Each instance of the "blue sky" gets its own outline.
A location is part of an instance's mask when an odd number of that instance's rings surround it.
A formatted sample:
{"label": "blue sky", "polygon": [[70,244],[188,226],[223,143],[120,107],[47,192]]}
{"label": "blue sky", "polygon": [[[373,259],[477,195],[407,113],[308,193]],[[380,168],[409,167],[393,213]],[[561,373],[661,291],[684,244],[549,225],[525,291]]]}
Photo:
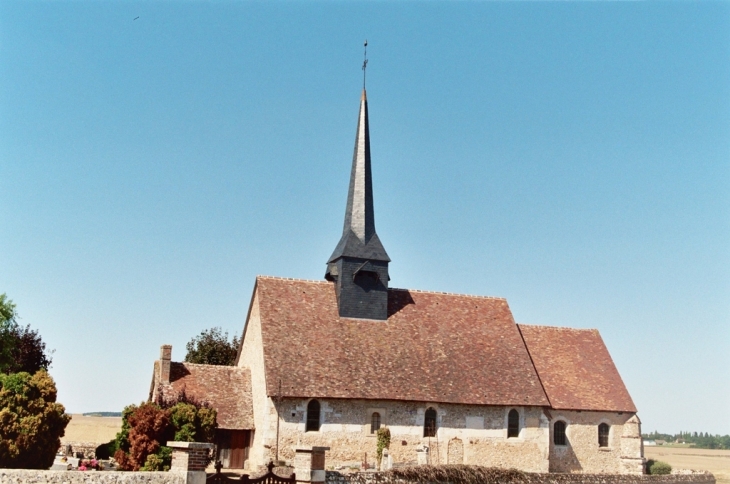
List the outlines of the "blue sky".
{"label": "blue sky", "polygon": [[32,325],[55,352],[52,373],[59,387],[59,399],[71,412],[113,411],[146,398],[154,362],[163,343],[173,344],[173,359],[183,359],[185,343],[203,329],[218,325],[232,334],[241,332],[256,274],[320,279],[341,231],[360,91],[363,39],[369,39],[368,87],[377,230],[391,258],[391,286],[506,297],[518,322],[599,329],[637,405],[645,430],[730,433],[730,92],[730,3],[698,2],[417,3],[191,2],[3,2],[0,8],[0,289],[17,303],[22,323]]}

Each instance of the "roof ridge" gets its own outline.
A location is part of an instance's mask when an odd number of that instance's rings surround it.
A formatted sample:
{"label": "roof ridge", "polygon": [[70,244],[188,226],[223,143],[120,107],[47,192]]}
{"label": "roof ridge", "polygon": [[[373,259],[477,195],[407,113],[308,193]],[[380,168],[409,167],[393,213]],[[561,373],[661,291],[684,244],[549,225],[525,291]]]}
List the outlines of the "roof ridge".
{"label": "roof ridge", "polygon": [[303,282],[321,284],[332,284],[328,281],[324,280],[314,280],[298,278],[282,277],[278,276],[258,275],[255,277],[258,279],[268,279],[288,281]]}
{"label": "roof ridge", "polygon": [[170,362],[187,366],[208,367],[206,368],[214,367],[218,367],[222,369],[245,370],[249,368],[235,366],[231,365],[220,365],[206,364],[202,364],[187,362],[174,362]]}
{"label": "roof ridge", "polygon": [[556,330],[582,331],[590,331],[599,332],[597,328],[575,328],[571,327],[559,326],[541,325],[533,324],[517,323],[518,326],[527,327],[544,328]]}
{"label": "roof ridge", "polygon": [[[390,287],[388,291],[404,291],[428,294],[433,294],[455,296],[482,299],[506,300],[506,298],[493,296],[468,294],[448,292],[416,289],[400,288],[396,288]],[[320,284],[331,284],[331,282],[324,280],[314,280],[298,278],[283,277],[279,276],[257,275],[256,279],[266,279],[286,281],[301,282]]]}
{"label": "roof ridge", "polygon": [[479,295],[468,294],[448,292],[416,289],[398,288],[389,288],[389,290],[398,291],[404,291],[420,293],[427,294],[432,294],[464,297],[482,299],[486,299],[501,300],[506,301],[506,298],[493,296]]}

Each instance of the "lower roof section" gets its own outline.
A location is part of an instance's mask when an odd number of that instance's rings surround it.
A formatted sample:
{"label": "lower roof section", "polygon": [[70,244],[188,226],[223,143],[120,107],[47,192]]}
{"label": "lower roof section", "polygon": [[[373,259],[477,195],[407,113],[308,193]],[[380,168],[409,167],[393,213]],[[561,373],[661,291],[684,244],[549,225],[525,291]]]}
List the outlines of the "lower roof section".
{"label": "lower roof section", "polygon": [[552,408],[561,409],[628,412],[635,413],[636,408],[598,331],[594,329],[575,329],[560,327],[536,326],[519,324],[519,327],[529,352]]}

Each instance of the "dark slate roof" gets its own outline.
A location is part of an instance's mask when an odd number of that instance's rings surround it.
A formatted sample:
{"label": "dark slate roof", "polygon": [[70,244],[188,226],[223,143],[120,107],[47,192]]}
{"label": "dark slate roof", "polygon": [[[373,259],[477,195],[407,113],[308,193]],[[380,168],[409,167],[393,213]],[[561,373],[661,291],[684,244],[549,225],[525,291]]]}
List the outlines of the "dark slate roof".
{"label": "dark slate roof", "polygon": [[388,256],[376,233],[375,227],[371,167],[368,110],[366,93],[363,89],[361,100],[351,172],[343,231],[342,236],[328,262],[332,262],[341,257],[349,257],[385,261],[390,261]]}
{"label": "dark slate roof", "polygon": [[267,391],[270,396],[277,395],[279,378],[282,383],[282,397],[299,397],[378,399],[470,404],[547,406],[548,402],[507,303],[504,299],[396,289],[389,289],[388,319],[384,321],[339,318],[334,285],[328,282],[258,277],[256,288],[260,313]]}
{"label": "dark slate roof", "polygon": [[[162,386],[163,395],[167,397],[184,391],[186,395],[207,403],[217,411],[218,428],[235,430],[246,429],[254,429],[251,382],[251,374],[249,369],[230,366],[191,364],[191,363],[171,362],[170,384]],[[155,361],[153,382],[156,386],[159,372],[159,361]]]}
{"label": "dark slate roof", "polygon": [[636,408],[598,331],[594,329],[573,329],[569,328],[525,325],[518,325],[529,352],[552,407],[556,409],[563,409],[636,412]]}

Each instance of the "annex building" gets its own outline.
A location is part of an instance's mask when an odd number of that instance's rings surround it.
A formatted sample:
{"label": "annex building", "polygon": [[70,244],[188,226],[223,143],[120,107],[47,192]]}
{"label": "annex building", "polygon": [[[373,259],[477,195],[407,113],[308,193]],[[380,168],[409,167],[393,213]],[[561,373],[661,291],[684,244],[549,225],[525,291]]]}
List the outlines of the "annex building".
{"label": "annex building", "polygon": [[597,330],[590,330],[516,324],[506,299],[393,288],[389,287],[389,256],[375,231],[367,99],[362,92],[343,233],[326,265],[325,281],[313,281],[260,276],[256,279],[235,368],[171,362],[170,346],[163,347],[161,359],[155,363],[150,399],[160,392],[186,392],[207,401],[219,411],[218,453],[227,467],[260,467],[276,457],[291,462],[296,445],[328,446],[327,466],[360,465],[364,459],[375,462],[377,428],[387,426],[392,434],[389,457],[393,464],[473,464],[531,471],[642,474],[644,461],[639,418],[634,404]]}

